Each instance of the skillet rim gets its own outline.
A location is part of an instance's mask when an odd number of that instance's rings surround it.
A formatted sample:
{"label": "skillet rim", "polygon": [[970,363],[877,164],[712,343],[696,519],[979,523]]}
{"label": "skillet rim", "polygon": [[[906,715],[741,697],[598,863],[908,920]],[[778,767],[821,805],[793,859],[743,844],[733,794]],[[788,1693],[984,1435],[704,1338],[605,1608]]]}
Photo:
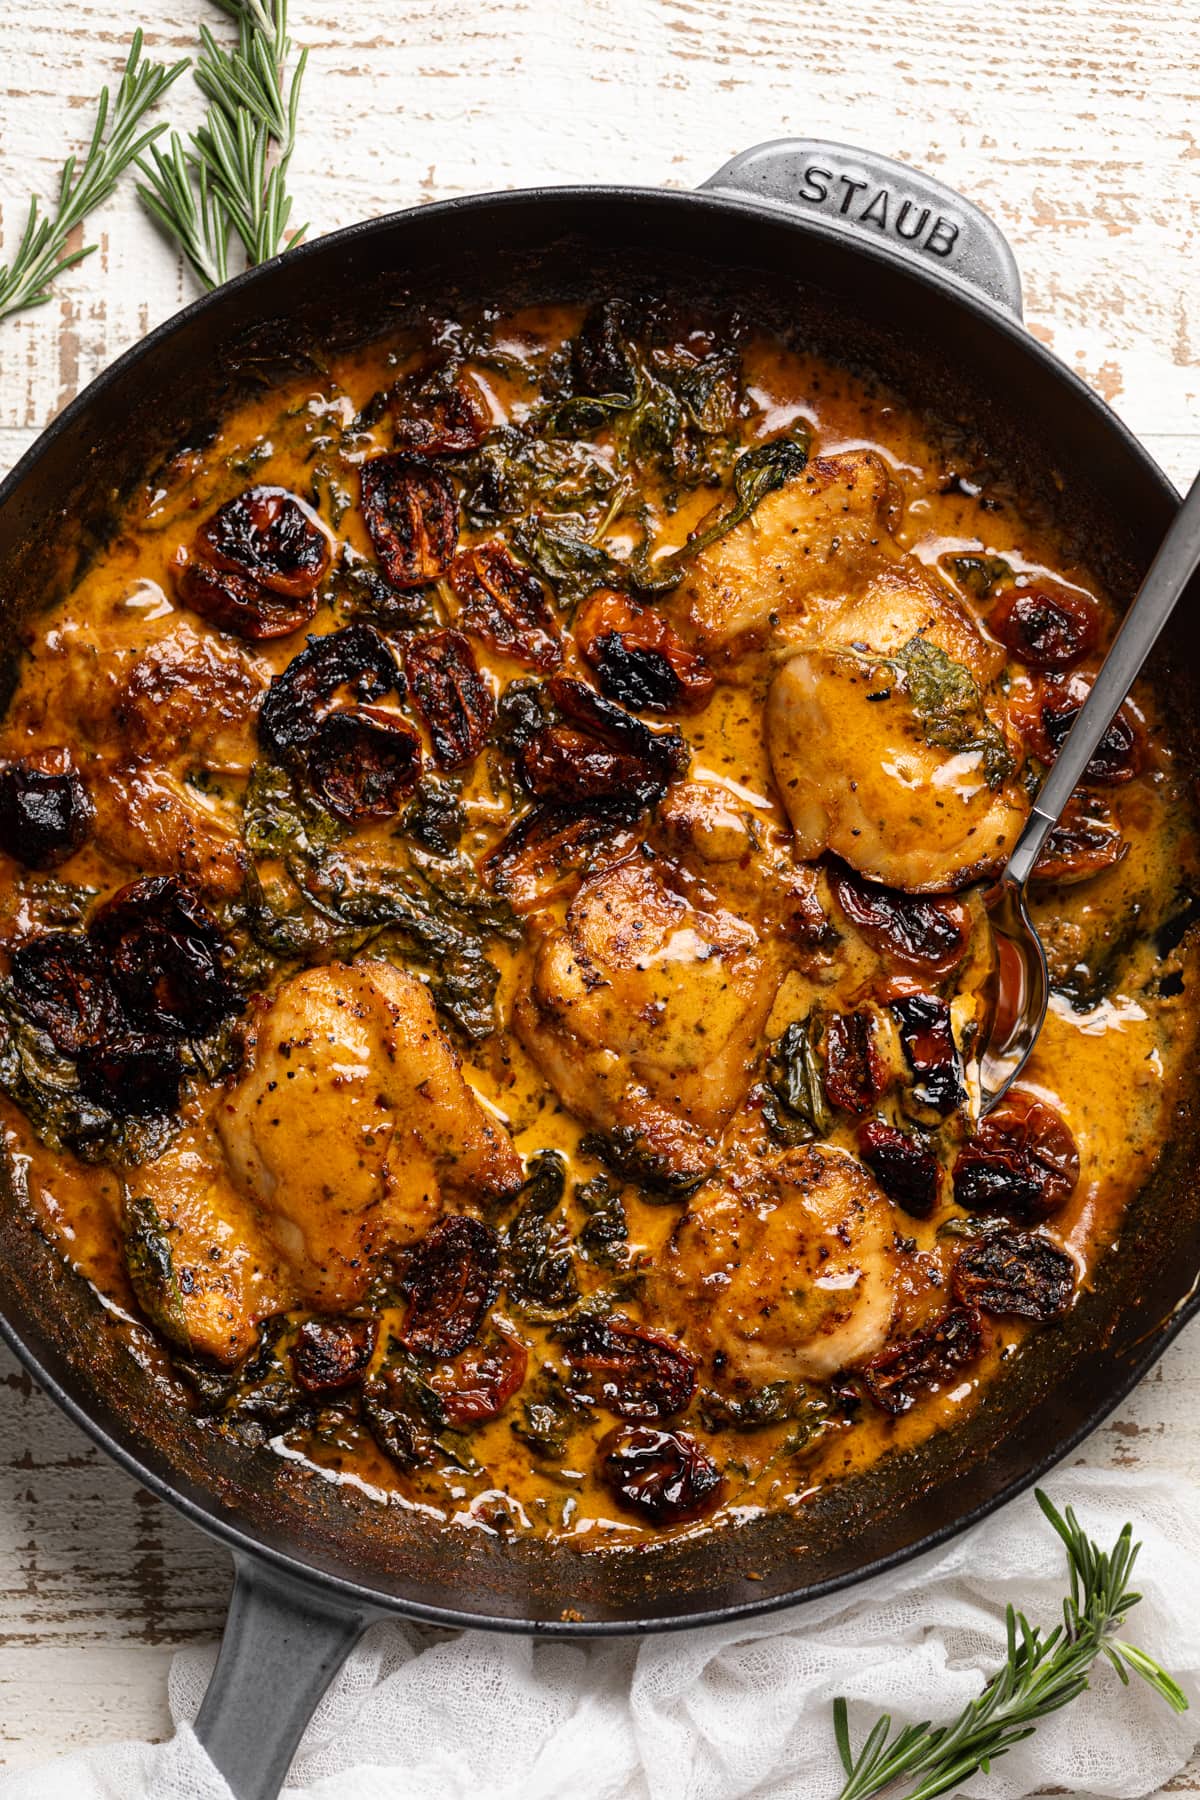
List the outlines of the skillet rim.
{"label": "skillet rim", "polygon": [[[321,1569],[258,1538],[223,1515],[215,1492],[205,1504],[144,1464],[46,1370],[9,1316],[0,1313],[0,1336],[40,1388],[121,1470],[240,1557],[379,1617],[396,1614],[443,1628],[500,1631],[557,1638],[621,1637],[697,1628],[773,1613],[849,1588],[934,1550],[1029,1490],[1110,1416],[1200,1310],[1200,1269],[1191,1289],[1169,1315],[1142,1340],[1145,1346],[1082,1422],[1027,1469],[968,1511],[903,1547],[853,1569],[808,1583],[800,1591],[695,1611],[629,1620],[514,1617],[457,1610],[399,1597]],[[576,184],[463,195],[362,220],[304,243],[200,296],[134,343],[92,380],[48,425],[0,482],[1,510],[57,439],[158,346],[199,315],[219,310],[229,297],[266,280],[284,264],[296,266],[406,226],[418,215],[440,217],[543,203],[583,209],[598,203],[661,207],[762,221],[765,216],[803,236],[816,236],[870,262],[899,269],[1005,336],[1042,377],[1070,390],[1106,435],[1140,466],[1170,506],[1178,506],[1180,494],[1143,444],[1100,395],[1028,330],[1020,318],[962,278],[925,262],[887,241],[860,237],[816,214],[800,213],[781,201],[741,199],[725,191],[672,189],[621,184]]]}

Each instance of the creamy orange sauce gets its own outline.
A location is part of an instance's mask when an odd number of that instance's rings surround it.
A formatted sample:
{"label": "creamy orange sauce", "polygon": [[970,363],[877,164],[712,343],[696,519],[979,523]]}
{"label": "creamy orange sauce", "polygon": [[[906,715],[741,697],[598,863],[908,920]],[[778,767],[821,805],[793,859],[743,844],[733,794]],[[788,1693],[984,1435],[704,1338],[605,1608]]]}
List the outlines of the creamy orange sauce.
{"label": "creamy orange sauce", "polygon": [[[172,801],[197,812],[218,849],[199,858],[211,905],[221,918],[236,899],[248,777],[263,753],[254,736],[257,699],[306,643],[348,624],[345,590],[325,590],[311,623],[276,641],[237,644],[249,698],[152,694],[140,725],[120,699],[135,664],[184,625],[203,644],[237,642],[180,603],[173,563],[203,520],[254,482],[298,493],[367,567],[376,562],[357,496],[361,464],[394,448],[389,411],[351,433],[375,396],[423,361],[424,346],[405,340],[335,360],[319,380],[299,376],[233,411],[210,446],[183,454],[127,511],[117,535],[64,603],[29,626],[20,681],[0,734],[3,758],[65,745],[96,794],[101,830],[47,877],[0,858],[0,941],[10,950],[56,924],[47,881],[107,896],[140,876],[195,866],[139,853]],[[1190,1004],[1152,938],[1195,876],[1196,842],[1187,790],[1149,692],[1137,692],[1147,744],[1139,773],[1104,792],[1128,848],[1118,863],[1078,885],[1041,885],[1034,900],[1060,989],[1021,1089],[1058,1112],[1077,1144],[1080,1174],[1072,1195],[1039,1227],[1074,1258],[1081,1285],[1119,1234],[1123,1209],[1150,1171],[1195,1029]],[[1012,739],[1004,697],[1031,679],[987,629],[993,601],[971,596],[946,573],[955,556],[1002,558],[1015,578],[1052,582],[1091,600],[1103,624],[1079,671],[1098,668],[1114,617],[1110,599],[1051,533],[1033,530],[1001,483],[980,492],[949,479],[946,452],[929,426],[891,394],[772,340],[751,335],[741,349],[739,450],[806,426],[810,461],[867,450],[886,467],[894,493],[887,527],[897,555],[962,611],[1000,668],[988,705]],[[343,1396],[332,1394],[292,1418],[261,1412],[250,1429],[323,1476],[481,1528],[563,1534],[584,1545],[642,1540],[654,1527],[623,1509],[597,1473],[597,1445],[620,1421],[600,1403],[571,1416],[558,1452],[537,1452],[521,1409],[545,1367],[564,1368],[554,1321],[540,1321],[501,1288],[491,1319],[529,1349],[526,1384],[495,1417],[453,1435],[454,1457],[402,1470]],[[606,1170],[628,1226],[613,1267],[577,1244],[590,1216],[574,1188],[607,1174],[579,1105],[569,1106],[511,1024],[541,945],[563,929],[579,877],[522,918],[517,940],[487,939],[487,956],[499,973],[493,1034],[473,1043],[457,1038],[467,1082],[523,1160],[559,1151],[568,1176],[560,1219],[582,1296],[617,1288],[620,1317],[676,1332],[657,1308],[655,1280],[688,1199]],[[719,1507],[668,1529],[708,1530],[751,1509],[796,1507],[821,1486],[954,1423],[1029,1332],[1025,1321],[989,1318],[982,1353],[962,1369],[926,1384],[910,1409],[893,1418],[853,1388],[854,1365],[832,1401],[820,1380],[808,1385],[826,1408],[816,1429],[801,1413],[750,1429],[707,1421],[698,1400],[662,1428],[685,1430],[710,1452],[724,1479]],[[791,931],[770,925],[758,897],[768,852],[750,859],[743,904],[720,867],[692,859],[651,808],[629,835],[716,899],[780,965],[738,1102],[710,1138],[712,1167],[781,1154],[761,1105],[769,1048],[817,1006],[824,1017],[852,1013],[896,972],[838,911],[825,861],[812,877],[816,904],[833,929],[828,945],[798,954]],[[122,1150],[89,1163],[44,1141],[11,1097],[0,1103],[26,1206],[105,1302],[141,1319],[126,1271],[127,1196],[141,1179]],[[644,715],[656,729],[673,722],[687,739],[689,781],[724,799],[737,830],[749,813],[786,861],[791,828],[764,729],[764,707],[781,658],[760,644],[723,662],[711,651],[717,682],[701,710]],[[530,419],[554,355],[581,327],[579,309],[545,308],[502,321],[464,358],[497,428]],[[943,1170],[937,1205],[925,1219],[895,1209],[900,1251],[892,1343],[922,1328],[946,1308],[957,1238],[943,1227],[970,1218],[954,1200],[950,1169],[970,1123],[952,1120],[935,1135]],[[661,559],[730,498],[729,464],[722,479],[688,488],[653,472],[610,493],[589,536],[618,561],[647,539]],[[460,866],[480,869],[528,801],[493,745],[462,774]],[[660,1010],[645,1027],[651,1045],[704,952],[693,920],[646,960]],[[187,1081],[181,1116],[207,1156],[231,1074]],[[380,1272],[378,1292],[346,1309],[378,1320],[374,1371],[405,1328],[405,1302]],[[393,818],[341,833],[364,870],[396,862],[402,823]],[[968,1022],[988,959],[978,899],[968,898],[974,933],[968,960],[947,986]],[[532,669],[472,637],[474,656],[496,696]],[[596,682],[570,631],[574,601],[557,597],[565,674]],[[855,1155],[859,1117],[833,1106],[820,1146]],[[444,578],[428,584],[426,629],[456,622],[456,598]],[[270,1234],[254,1236],[258,1289],[269,1293],[282,1280]],[[299,964],[265,955],[251,985],[268,996]],[[284,1372],[304,1308],[292,1305],[271,1354]],[[590,441],[601,466],[615,467],[614,432],[601,422]],[[260,855],[256,872],[268,893],[289,881],[280,862]],[[879,1027],[889,1067],[901,1067],[902,1052],[884,1006]],[[506,535],[461,519],[462,546]],[[409,707],[429,769],[434,761],[430,729]],[[752,546],[768,503],[734,530]],[[661,607],[686,637],[686,607],[675,597]],[[713,1002],[701,993],[689,1030],[701,1030]],[[1132,918],[1109,979],[1099,967]],[[212,1429],[247,1428],[217,1408]],[[973,752],[957,777],[980,784]],[[139,782],[151,798],[121,811]],[[235,1209],[222,1241],[241,1242]]]}

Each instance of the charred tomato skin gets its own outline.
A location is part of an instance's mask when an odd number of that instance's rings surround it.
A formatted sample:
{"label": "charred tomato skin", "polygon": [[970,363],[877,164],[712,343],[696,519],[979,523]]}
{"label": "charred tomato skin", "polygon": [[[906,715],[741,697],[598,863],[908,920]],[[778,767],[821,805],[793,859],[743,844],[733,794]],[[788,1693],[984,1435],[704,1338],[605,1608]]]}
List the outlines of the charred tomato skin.
{"label": "charred tomato skin", "polygon": [[441,769],[459,769],[472,762],[484,745],[495,722],[495,701],[490,687],[478,668],[468,638],[460,631],[450,629],[416,635],[405,648],[405,667],[410,697],[431,735],[435,760]]}
{"label": "charred tomato skin", "polygon": [[528,1362],[527,1348],[512,1332],[494,1324],[476,1344],[470,1346],[451,1363],[434,1372],[429,1383],[438,1396],[446,1421],[452,1428],[465,1429],[499,1416],[524,1381]]}
{"label": "charred tomato skin", "polygon": [[928,1326],[872,1357],[861,1371],[861,1380],[872,1400],[884,1411],[896,1416],[910,1409],[922,1391],[956,1377],[958,1372],[976,1360],[983,1348],[983,1332],[979,1312],[970,1306],[956,1305]]}
{"label": "charred tomato skin", "polygon": [[48,1033],[58,1049],[68,1057],[76,1057],[86,1046],[100,1041],[109,1028],[117,1006],[103,960],[89,939],[77,933],[53,932],[28,940],[14,948],[11,959],[11,975],[14,992],[24,1015]]}
{"label": "charred tomato skin", "polygon": [[419,734],[402,721],[360,708],[348,708],[331,713],[322,721],[307,753],[306,768],[313,787],[328,809],[345,822],[356,823],[395,816],[418,783],[423,765]]}
{"label": "charred tomato skin", "polygon": [[1007,589],[989,614],[988,627],[1015,658],[1027,666],[1045,672],[1059,672],[1073,667],[1094,649],[1099,636],[1100,614],[1094,602],[1084,595],[1047,582],[1035,581]]}
{"label": "charred tomato skin", "polygon": [[596,1453],[599,1476],[620,1507],[652,1526],[670,1526],[690,1522],[713,1510],[721,1501],[725,1482],[714,1459],[697,1439],[683,1431],[668,1431],[641,1424],[616,1428],[600,1440]]}
{"label": "charred tomato skin", "polygon": [[449,475],[426,457],[403,451],[371,457],[361,468],[361,510],[366,528],[387,581],[398,590],[427,585],[447,573],[457,545],[459,526],[458,498]]}
{"label": "charred tomato skin", "polygon": [[703,657],[689,650],[674,629],[658,614],[617,591],[601,589],[590,596],[575,619],[573,633],[578,650],[596,671],[601,689],[608,698],[635,711],[674,711],[698,709],[708,702],[715,684],[713,672]]}
{"label": "charred tomato skin", "polygon": [[297,599],[284,599],[248,576],[229,569],[218,568],[202,559],[182,555],[174,566],[174,583],[178,602],[219,628],[251,642],[266,642],[289,636],[311,621],[319,603],[315,592]]}
{"label": "charred tomato skin", "polygon": [[831,1106],[860,1115],[872,1107],[887,1086],[887,1074],[876,1044],[874,1017],[869,1011],[859,1010],[851,1014],[834,1014],[826,1022],[824,1047],[825,1063],[824,1086]]}
{"label": "charred tomato skin", "polygon": [[955,1202],[969,1211],[1005,1214],[1021,1220],[1041,1220],[1058,1210],[1072,1195],[1080,1175],[1079,1151],[1067,1124],[1052,1107],[1016,1090],[1010,1090],[959,1152],[952,1172]]}
{"label": "charred tomato skin", "polygon": [[929,1218],[937,1206],[940,1183],[940,1165],[934,1152],[918,1138],[878,1119],[864,1120],[856,1134],[858,1154],[885,1194],[911,1216],[922,1219]]}
{"label": "charred tomato skin", "polygon": [[82,847],[90,835],[95,811],[85,783],[67,749],[50,749],[0,763],[0,850],[31,869],[45,870],[59,865]]}
{"label": "charred tomato skin", "polygon": [[627,1421],[648,1421],[668,1418],[684,1410],[696,1390],[696,1366],[692,1357],[672,1337],[622,1318],[586,1320],[562,1333],[566,1358],[580,1385],[581,1398],[592,1399]]}
{"label": "charred tomato skin", "polygon": [[348,1317],[337,1319],[317,1318],[306,1320],[300,1325],[291,1353],[292,1371],[297,1384],[308,1394],[321,1395],[346,1389],[361,1381],[375,1347],[378,1329],[375,1319]]}
{"label": "charred tomato skin", "polygon": [[355,623],[331,634],[311,637],[306,645],[271,682],[257,716],[258,740],[271,756],[283,761],[307,748],[334,707],[339,690],[345,689],[351,704],[369,705],[399,692],[400,672],[395,656],[385,636],[368,623]]}
{"label": "charred tomato skin", "polygon": [[182,1078],[182,1067],[177,1043],[160,1035],[126,1030],[115,1030],[80,1050],[77,1065],[80,1087],[87,1096],[119,1117],[145,1117],[174,1112],[178,1108]]}
{"label": "charred tomato skin", "polygon": [[970,932],[970,912],[962,901],[947,897],[914,895],[867,881],[846,867],[838,866],[831,874],[831,890],[841,911],[874,948],[901,965],[941,979],[961,963],[968,947]]}
{"label": "charred tomato skin", "polygon": [[[1038,677],[1029,690],[1016,695],[1010,704],[1010,717],[1020,735],[1040,761],[1052,765],[1090,691],[1091,682],[1085,675],[1068,673]],[[1086,785],[1115,786],[1124,784],[1141,771],[1145,757],[1145,733],[1129,702],[1120,707],[1085,769],[1083,779]]]}
{"label": "charred tomato skin", "polygon": [[1058,822],[1050,833],[1034,867],[1031,878],[1038,882],[1070,885],[1087,880],[1123,859],[1129,849],[1112,810],[1100,795],[1077,788],[1070,798]]}
{"label": "charred tomato skin", "polygon": [[956,1261],[953,1276],[953,1292],[958,1301],[990,1315],[1028,1318],[1042,1322],[1060,1315],[1068,1309],[1075,1291],[1076,1267],[1071,1255],[1048,1238],[1036,1233],[1002,1230],[963,1247]]}
{"label": "charred tomato skin", "polygon": [[915,1078],[912,1093],[917,1103],[945,1116],[965,1104],[967,1098],[960,1056],[952,1034],[950,1009],[946,1001],[936,995],[914,994],[896,998],[889,1003],[896,1018],[903,1050]]}
{"label": "charred tomato skin", "polygon": [[398,383],[391,396],[394,441],[398,449],[430,455],[460,455],[478,447],[491,425],[491,415],[481,386],[454,356],[444,356],[428,362]]}
{"label": "charred tomato skin", "polygon": [[330,566],[331,539],[312,507],[282,487],[255,485],[217,509],[196,534],[197,557],[219,568],[251,579],[269,592],[297,602],[313,595]]}
{"label": "charred tomato skin", "polygon": [[228,948],[218,925],[189,883],[181,876],[148,877],[125,886],[100,906],[90,919],[89,935],[104,961],[109,978],[129,1019],[141,1029],[171,1035],[204,1031],[236,1009],[238,1001],[227,975]]}
{"label": "charred tomato skin", "polygon": [[460,1355],[476,1338],[498,1289],[499,1245],[495,1231],[466,1214],[442,1219],[413,1251],[399,1285],[409,1304],[400,1339],[406,1349],[445,1361]]}
{"label": "charred tomato skin", "polygon": [[503,541],[491,540],[457,552],[449,572],[450,584],[461,609],[458,622],[463,630],[482,639],[495,650],[546,674],[562,664],[562,641],[543,584],[532,570],[516,561]]}

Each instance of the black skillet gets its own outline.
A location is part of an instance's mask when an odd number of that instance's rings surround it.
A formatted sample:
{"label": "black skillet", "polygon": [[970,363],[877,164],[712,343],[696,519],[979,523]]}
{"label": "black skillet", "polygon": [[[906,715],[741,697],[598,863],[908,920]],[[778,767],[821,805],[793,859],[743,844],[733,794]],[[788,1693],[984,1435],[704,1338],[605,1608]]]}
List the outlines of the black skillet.
{"label": "black skillet", "polygon": [[[696,193],[594,187],[472,197],[361,224],[306,245],[193,305],[126,354],[63,413],[0,487],[0,604],[15,655],[20,618],[61,594],[104,538],[121,497],[170,452],[197,442],[248,384],[311,365],[308,349],[348,345],[386,330],[420,302],[595,295],[650,283],[723,294],[799,331],[815,348],[867,367],[959,431],[965,471],[996,463],[1016,472],[1023,508],[1052,515],[1086,547],[1118,597],[1131,595],[1179,501],[1146,452],[1088,388],[1023,329],[1017,267],[998,229],[974,207],[927,177],[869,153],[791,139],[746,151]],[[0,1210],[0,1330],[35,1379],[123,1468],[233,1550],[236,1580],[222,1650],[196,1729],[240,1800],[275,1796],[314,1704],[364,1626],[390,1612],[436,1623],[574,1636],[671,1629],[761,1612],[852,1583],[929,1548],[1029,1485],[1107,1415],[1195,1312],[1200,1250],[1199,1148],[1190,1101],[1181,1106],[1156,1171],[1133,1204],[1120,1246],[1065,1323],[1043,1330],[967,1424],[822,1495],[798,1513],[633,1553],[595,1553],[444,1527],[313,1476],[270,1452],[228,1443],[194,1418],[14,1203]],[[1199,664],[1195,608],[1184,602],[1150,672],[1187,746],[1200,716],[1191,673]],[[7,1170],[8,1199],[19,1200],[19,1171]]]}

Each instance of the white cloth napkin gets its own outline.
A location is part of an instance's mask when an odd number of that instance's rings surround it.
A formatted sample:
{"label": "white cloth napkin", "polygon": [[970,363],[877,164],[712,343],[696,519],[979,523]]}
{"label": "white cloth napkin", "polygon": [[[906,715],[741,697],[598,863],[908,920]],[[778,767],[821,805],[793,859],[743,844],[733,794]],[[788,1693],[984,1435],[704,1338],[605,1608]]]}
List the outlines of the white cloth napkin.
{"label": "white cloth napkin", "polygon": [[[577,1646],[480,1633],[449,1634],[396,1622],[375,1627],[334,1683],[304,1737],[285,1800],[701,1800],[834,1800],[842,1783],[830,1723],[833,1697],[848,1696],[855,1744],[882,1708],[898,1722],[952,1717],[1002,1659],[1004,1605],[1012,1601],[1036,1622],[1055,1623],[1065,1585],[1063,1549],[1028,1495],[936,1552],[857,1589],[759,1620],[679,1635]],[[1107,1664],[1096,1669],[1091,1690],[961,1792],[981,1800],[1012,1800],[1053,1788],[1088,1797],[1148,1795],[1186,1764],[1200,1738],[1200,1490],[1190,1483],[1116,1471],[1063,1469],[1046,1483],[1058,1505],[1074,1504],[1084,1526],[1107,1548],[1127,1518],[1143,1544],[1136,1579],[1144,1597],[1131,1616],[1127,1635],[1163,1661],[1180,1680],[1194,1709],[1178,1718],[1140,1682],[1124,1689]],[[170,1701],[178,1732],[166,1745],[115,1744],[0,1779],[0,1800],[230,1800],[229,1791],[190,1732],[215,1652],[187,1650],[171,1666]]]}

